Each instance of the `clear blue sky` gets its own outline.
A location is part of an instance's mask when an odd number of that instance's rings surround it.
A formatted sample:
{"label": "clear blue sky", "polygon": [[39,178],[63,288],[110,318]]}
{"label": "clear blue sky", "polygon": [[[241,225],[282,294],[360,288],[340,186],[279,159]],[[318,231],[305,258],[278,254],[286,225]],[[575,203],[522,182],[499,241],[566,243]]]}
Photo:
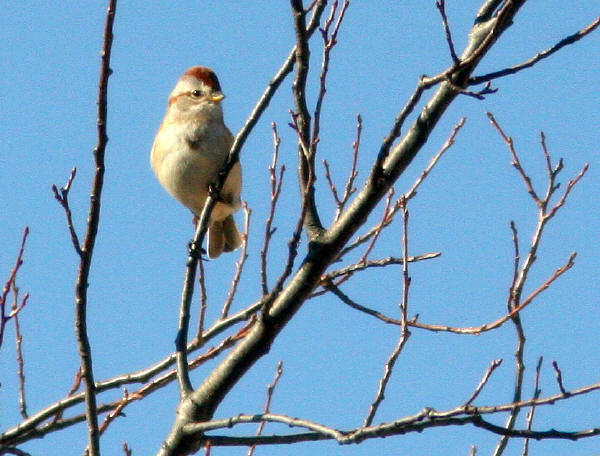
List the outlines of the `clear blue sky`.
{"label": "clear blue sky", "polygon": [[[546,185],[538,131],[544,130],[553,159],[564,158],[563,185],[587,162],[591,168],[546,231],[525,294],[533,290],[576,250],[576,265],[521,315],[527,332],[525,396],[532,394],[535,363],[541,354],[545,359],[541,383],[543,396],[558,392],[549,361],[558,361],[568,389],[598,381],[599,286],[600,248],[599,242],[600,40],[599,31],[531,69],[493,83],[500,91],[481,102],[464,96],[453,104],[416,160],[396,185],[397,195],[407,190],[462,115],[469,119],[454,144],[410,204],[410,254],[442,251],[440,258],[412,266],[409,313],[425,322],[464,326],[488,323],[504,314],[513,256],[509,220],[516,220],[524,253],[536,220],[535,208],[510,163],[510,155],[484,114],[490,110],[511,136],[538,189]],[[149,151],[173,84],[187,67],[199,64],[215,69],[227,98],[224,103],[226,123],[235,134],[291,48],[294,39],[288,2],[261,1],[247,2],[120,2],[117,12],[110,83],[105,188],[100,229],[89,287],[89,327],[97,381],[150,365],[172,351],[187,243],[193,234],[189,213],[160,188],[149,167]],[[77,263],[60,206],[53,199],[51,184],[64,185],[72,166],[79,170],[69,197],[77,231],[83,237],[93,165],[91,152],[95,144],[95,103],[106,2],[32,2],[4,4],[0,20],[0,99],[0,280],[7,278],[25,225],[32,230],[17,284],[32,296],[21,317],[30,414],[65,396],[79,364],[73,329],[73,292]],[[435,74],[450,63],[439,15],[432,1],[352,1],[333,55],[319,156],[331,161],[339,185],[348,173],[357,112],[364,120],[358,182],[359,188],[379,145],[421,74]],[[395,345],[399,332],[328,297],[308,301],[265,356],[236,387],[214,416],[259,412],[278,361],[284,361],[284,370],[271,411],[306,418],[345,430],[359,425],[373,399],[385,360]],[[504,358],[478,404],[507,403],[512,398],[514,329],[510,324],[479,337],[415,332],[399,360],[376,423],[415,413],[427,406],[442,410],[464,403],[492,359]],[[295,137],[287,125],[293,103],[288,79],[245,145],[242,155],[245,182],[243,197],[253,210],[247,271],[234,311],[259,298],[258,256],[269,202],[268,167],[272,150],[270,122],[277,122],[282,137],[281,160],[288,168],[272,246],[271,281],[279,274],[298,205],[295,177]],[[476,73],[516,64],[590,23],[599,12],[595,0],[572,2],[531,0]],[[341,447],[332,442],[256,449],[258,455],[366,454],[467,455],[471,444],[488,455],[498,439],[469,427],[455,427]],[[175,384],[128,408],[102,439],[103,454],[119,455],[121,442],[128,441],[136,456],[154,453],[172,424],[177,395]],[[401,293],[400,268],[363,274],[342,289],[359,302],[395,316]],[[538,410],[533,428],[571,430],[598,426],[599,394]],[[4,430],[18,422],[13,333],[10,329],[0,353],[0,425]],[[33,455],[81,454],[86,442],[85,426],[81,425],[22,446]],[[209,319],[217,318],[238,253],[206,264],[209,286]],[[479,1],[446,1],[457,49],[462,50]],[[599,451],[600,439],[577,442],[533,442],[532,455],[588,455]],[[401,256],[399,223],[384,236],[372,257]],[[335,212],[321,172],[317,194],[327,224]],[[320,39],[311,40],[314,69],[320,65]],[[214,449],[213,455],[240,455],[245,449]],[[193,372],[196,386],[215,363]],[[309,102],[314,103],[316,72],[312,71]],[[120,397],[115,391],[99,398],[99,404]],[[520,440],[504,454],[521,455]]]}

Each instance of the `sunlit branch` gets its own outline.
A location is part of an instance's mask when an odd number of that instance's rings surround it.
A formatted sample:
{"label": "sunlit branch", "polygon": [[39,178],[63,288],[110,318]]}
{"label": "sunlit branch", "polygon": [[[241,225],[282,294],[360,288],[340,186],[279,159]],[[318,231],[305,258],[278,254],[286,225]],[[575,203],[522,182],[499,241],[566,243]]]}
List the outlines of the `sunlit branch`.
{"label": "sunlit branch", "polygon": [[549,57],[565,46],[575,43],[588,34],[595,30],[600,24],[600,17],[597,17],[592,23],[575,33],[566,37],[551,47],[545,50],[540,52],[526,61],[514,66],[479,76],[471,77],[469,80],[469,85],[476,85],[506,76],[511,75],[533,66],[540,61]]}

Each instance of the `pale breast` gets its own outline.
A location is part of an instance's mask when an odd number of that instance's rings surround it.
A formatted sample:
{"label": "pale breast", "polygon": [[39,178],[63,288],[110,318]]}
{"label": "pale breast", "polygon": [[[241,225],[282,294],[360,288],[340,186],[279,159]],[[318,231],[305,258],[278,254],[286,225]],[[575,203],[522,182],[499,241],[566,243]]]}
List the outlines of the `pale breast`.
{"label": "pale breast", "polygon": [[[151,164],[158,179],[165,189],[175,198],[195,213],[201,212],[207,196],[208,186],[216,181],[218,172],[221,168],[228,153],[231,142],[231,134],[225,129],[214,129],[208,134],[201,136],[195,136],[163,126],[157,135],[151,155]],[[212,217],[220,219],[232,212],[235,208],[220,208],[216,207]],[[232,200],[239,200],[239,191],[231,187],[229,178],[225,186]],[[222,216],[223,210],[228,213]],[[235,176],[231,176],[236,182]]]}

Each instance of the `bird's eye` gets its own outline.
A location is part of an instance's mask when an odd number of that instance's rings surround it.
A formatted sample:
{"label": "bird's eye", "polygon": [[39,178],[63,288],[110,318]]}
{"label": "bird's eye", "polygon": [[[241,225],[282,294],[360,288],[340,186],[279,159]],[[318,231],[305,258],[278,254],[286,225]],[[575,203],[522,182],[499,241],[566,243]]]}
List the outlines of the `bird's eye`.
{"label": "bird's eye", "polygon": [[197,98],[201,96],[201,91],[199,90],[193,90],[191,93],[192,97]]}

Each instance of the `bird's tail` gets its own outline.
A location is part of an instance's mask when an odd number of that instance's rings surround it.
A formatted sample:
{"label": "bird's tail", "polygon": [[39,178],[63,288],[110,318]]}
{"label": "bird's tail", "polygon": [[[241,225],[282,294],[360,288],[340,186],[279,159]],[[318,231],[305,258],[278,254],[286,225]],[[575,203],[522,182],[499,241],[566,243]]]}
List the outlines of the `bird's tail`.
{"label": "bird's tail", "polygon": [[232,215],[230,215],[222,221],[213,221],[210,226],[208,232],[208,243],[207,243],[209,258],[213,259],[218,257],[223,252],[228,252],[233,251],[240,247],[242,243],[242,239]]}

